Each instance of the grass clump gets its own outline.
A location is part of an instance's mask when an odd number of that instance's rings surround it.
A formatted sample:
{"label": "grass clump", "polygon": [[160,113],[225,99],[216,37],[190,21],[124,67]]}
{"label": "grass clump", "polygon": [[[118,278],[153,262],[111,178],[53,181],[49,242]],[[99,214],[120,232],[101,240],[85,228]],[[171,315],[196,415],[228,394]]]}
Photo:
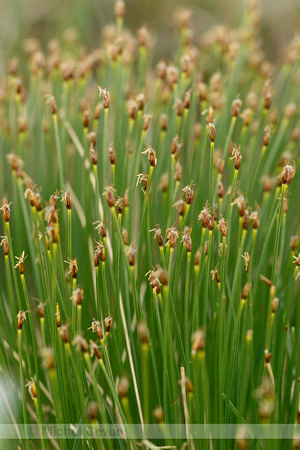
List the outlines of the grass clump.
{"label": "grass clump", "polygon": [[[190,12],[183,10],[176,18],[177,45],[172,62],[159,61],[153,69],[151,33],[143,26],[135,36],[124,28],[125,5],[119,0],[115,6],[116,23],[103,29],[100,48],[79,52],[80,43],[51,41],[45,53],[36,40],[26,41],[26,62],[19,67],[14,58],[1,90],[1,146],[0,189],[2,199],[1,322],[0,344],[1,387],[3,423],[39,424],[41,436],[43,424],[71,424],[77,436],[75,441],[55,436],[39,441],[26,434],[17,441],[25,448],[81,448],[132,448],[181,447],[186,444],[191,448],[298,448],[293,431],[299,420],[300,328],[297,279],[300,262],[298,251],[299,194],[300,179],[296,170],[299,157],[298,99],[299,39],[295,37],[277,64],[268,63],[259,45],[257,6],[250,2],[238,30],[231,31],[219,26],[199,38],[194,38]],[[121,425],[130,435],[115,440],[83,435],[79,424]],[[288,440],[259,440],[248,424],[290,424]]]}

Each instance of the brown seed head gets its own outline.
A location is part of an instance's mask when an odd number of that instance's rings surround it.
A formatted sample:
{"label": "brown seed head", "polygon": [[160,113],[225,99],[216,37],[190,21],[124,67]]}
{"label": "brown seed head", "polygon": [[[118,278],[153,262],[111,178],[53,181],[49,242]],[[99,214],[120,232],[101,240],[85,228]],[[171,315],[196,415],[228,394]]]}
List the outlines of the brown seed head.
{"label": "brown seed head", "polygon": [[193,198],[193,191],[191,187],[192,183],[191,181],[190,185],[189,185],[182,189],[182,192],[184,192],[186,196],[186,200],[185,200],[187,205],[191,205]]}
{"label": "brown seed head", "polygon": [[270,138],[271,132],[270,126],[266,126],[264,131],[265,131],[264,137],[263,140],[263,144],[266,148],[268,146]]}
{"label": "brown seed head", "polygon": [[156,150],[155,150],[150,146],[148,146],[145,151],[142,152],[142,155],[148,154],[148,157],[150,166],[154,167],[157,163],[156,154]]}
{"label": "brown seed head", "polygon": [[210,136],[210,140],[213,144],[215,141],[216,135],[216,131],[215,124],[211,122],[209,122],[208,127],[208,131]]}
{"label": "brown seed head", "polygon": [[175,244],[179,236],[179,233],[176,227],[172,226],[173,227],[168,227],[166,231],[166,246],[170,244],[170,248],[174,248],[175,246]]}
{"label": "brown seed head", "polygon": [[251,284],[250,283],[246,283],[243,289],[242,294],[242,299],[246,299],[248,296],[251,286]]}
{"label": "brown seed head", "polygon": [[70,193],[68,192],[63,192],[62,190],[62,196],[61,201],[64,201],[65,205],[68,210],[71,210],[72,209],[72,205]]}
{"label": "brown seed head", "polygon": [[3,252],[6,257],[9,253],[9,247],[8,240],[7,236],[0,236],[1,239],[0,246],[3,246]]}
{"label": "brown seed head", "polygon": [[295,167],[295,162],[293,166],[289,165],[285,165],[282,171],[280,176],[280,180],[282,183],[283,184],[289,185],[293,179],[295,175],[296,168]]}
{"label": "brown seed head", "polygon": [[123,18],[125,14],[126,8],[125,2],[122,0],[117,0],[115,3],[114,10],[114,14],[117,16],[115,17]]}
{"label": "brown seed head", "polygon": [[19,311],[18,315],[17,316],[17,328],[18,330],[22,330],[22,328],[24,320],[26,320],[26,313],[31,312],[29,311]]}
{"label": "brown seed head", "polygon": [[73,340],[71,344],[75,346],[75,349],[77,352],[82,351],[82,353],[87,353],[89,349],[89,347],[86,340],[80,335],[76,335]]}
{"label": "brown seed head", "polygon": [[34,378],[31,378],[29,381],[27,378],[27,385],[26,383],[25,387],[28,387],[28,391],[32,399],[33,400],[37,398],[38,397],[38,393],[35,382]]}
{"label": "brown seed head", "polygon": [[104,88],[100,88],[102,87],[98,86],[99,92],[99,96],[103,98],[103,105],[104,109],[108,109],[110,105],[110,93]]}
{"label": "brown seed head", "polygon": [[208,201],[207,201],[204,207],[198,217],[199,218],[197,219],[202,221],[202,226],[203,228],[207,228],[208,226],[210,214],[210,209],[208,206]]}
{"label": "brown seed head", "polygon": [[158,244],[161,248],[163,245],[163,240],[161,228],[160,229],[159,225],[155,225],[157,226],[153,229],[149,230],[149,232],[155,231],[154,232],[154,239],[157,238],[158,242]]}
{"label": "brown seed head", "polygon": [[78,287],[77,289],[73,291],[71,298],[71,299],[75,305],[82,305],[83,300],[84,298],[83,293],[83,289],[82,289]]}
{"label": "brown seed head", "polygon": [[242,107],[242,103],[241,99],[237,98],[234,100],[233,100],[231,108],[231,113],[233,117],[238,117],[240,113]]}
{"label": "brown seed head", "polygon": [[1,211],[2,209],[3,215],[4,222],[9,222],[10,218],[10,205],[13,203],[11,202],[9,203],[4,203],[2,207],[0,209]]}
{"label": "brown seed head", "polygon": [[105,192],[102,194],[105,196],[107,203],[109,207],[110,208],[114,207],[115,203],[115,189],[111,186],[105,186]]}
{"label": "brown seed head", "polygon": [[[90,353],[91,357],[95,355],[99,361],[102,358],[101,353],[99,349],[99,347],[94,341],[90,340]],[[103,338],[103,334],[102,332],[102,336],[101,340]]]}
{"label": "brown seed head", "polygon": [[98,159],[98,155],[97,150],[92,143],[89,148],[89,151],[91,162],[93,166],[97,166]]}
{"label": "brown seed head", "polygon": [[103,222],[102,220],[94,222],[93,225],[96,225],[95,230],[99,233],[101,234],[102,238],[105,238],[106,236],[106,229],[105,224],[107,220],[106,218]]}
{"label": "brown seed head", "polygon": [[60,329],[60,335],[62,339],[65,344],[68,344],[70,339],[69,336],[68,326],[66,325],[62,325]]}
{"label": "brown seed head", "polygon": [[204,350],[205,346],[204,338],[204,334],[202,330],[198,329],[192,336],[192,355],[194,355],[199,352]]}
{"label": "brown seed head", "polygon": [[113,143],[111,143],[108,149],[108,153],[110,162],[111,165],[115,165],[116,163],[116,153],[114,148]]}
{"label": "brown seed head", "polygon": [[139,335],[141,340],[143,344],[149,344],[149,332],[147,327],[145,323],[144,322],[140,322],[138,328]]}
{"label": "brown seed head", "polygon": [[299,236],[297,235],[293,235],[295,236],[291,236],[290,242],[289,245],[292,249],[295,253],[296,252],[299,244]]}
{"label": "brown seed head", "polygon": [[235,170],[239,170],[242,157],[240,151],[240,145],[238,148],[234,147],[232,151],[232,155],[234,155],[229,159],[235,159]]}
{"label": "brown seed head", "polygon": [[69,270],[68,274],[71,274],[72,278],[75,279],[76,279],[78,274],[78,269],[77,260],[76,258],[73,260],[69,258],[67,259],[69,260],[63,261],[68,264],[69,264]]}
{"label": "brown seed head", "polygon": [[221,219],[220,218],[218,225],[217,223],[217,228],[219,228],[223,237],[225,237],[227,235],[228,229],[228,224],[222,216]]}
{"label": "brown seed head", "polygon": [[19,269],[20,275],[24,274],[24,261],[27,257],[28,255],[25,256],[25,251],[23,251],[20,256],[21,257],[15,257],[18,261],[14,267],[15,268],[19,267]]}
{"label": "brown seed head", "polygon": [[88,419],[90,422],[97,421],[97,420],[99,413],[99,408],[97,403],[96,402],[92,402],[87,405],[86,415],[87,414]]}

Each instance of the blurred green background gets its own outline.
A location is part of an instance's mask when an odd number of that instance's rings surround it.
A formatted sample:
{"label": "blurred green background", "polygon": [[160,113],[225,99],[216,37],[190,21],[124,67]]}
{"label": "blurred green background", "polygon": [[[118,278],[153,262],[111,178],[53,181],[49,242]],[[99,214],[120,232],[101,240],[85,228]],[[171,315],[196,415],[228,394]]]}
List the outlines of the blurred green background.
{"label": "blurred green background", "polygon": [[[66,28],[71,26],[77,28],[82,43],[89,48],[95,48],[99,44],[101,28],[113,20],[113,14],[114,0],[0,0],[0,77],[5,72],[9,58],[20,51],[20,44],[24,37],[38,37],[44,45],[53,37],[60,38]],[[125,21],[130,30],[135,32],[137,28],[144,24],[154,31],[158,45],[156,45],[156,57],[168,57],[172,41],[173,13],[177,6],[181,5],[192,9],[194,28],[197,36],[214,25],[221,23],[231,26],[237,25],[240,21],[246,0],[126,0],[127,9]],[[275,60],[280,54],[281,49],[286,45],[300,27],[300,0],[258,0],[262,13],[261,30],[264,49],[271,60]]]}

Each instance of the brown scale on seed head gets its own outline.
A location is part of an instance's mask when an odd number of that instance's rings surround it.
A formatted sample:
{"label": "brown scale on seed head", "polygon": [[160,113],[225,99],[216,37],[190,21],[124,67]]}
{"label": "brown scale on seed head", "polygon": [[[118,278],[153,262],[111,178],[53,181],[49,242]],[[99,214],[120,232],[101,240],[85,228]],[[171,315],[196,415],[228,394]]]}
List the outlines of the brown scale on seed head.
{"label": "brown scale on seed head", "polygon": [[246,208],[246,202],[243,195],[241,194],[236,198],[235,198],[231,205],[237,205],[238,207],[239,216],[242,217],[244,216]]}
{"label": "brown scale on seed head", "polygon": [[137,181],[136,186],[140,183],[142,182],[143,185],[142,190],[145,191],[146,191],[148,183],[148,174],[144,173],[139,173],[141,174],[137,174]]}
{"label": "brown scale on seed head", "polygon": [[15,257],[18,261],[14,267],[15,268],[19,267],[19,269],[20,275],[24,274],[24,261],[27,257],[28,255],[25,256],[25,251],[23,251],[20,256],[21,257]]}
{"label": "brown scale on seed head", "polygon": [[100,261],[103,262],[105,262],[106,257],[105,248],[103,242],[97,242],[96,240],[97,246],[95,250],[94,261],[95,268],[96,267],[99,265]]}
{"label": "brown scale on seed head", "polygon": [[280,175],[280,180],[282,184],[289,185],[292,181],[295,175],[296,170],[295,163],[292,165],[294,166],[286,164],[283,169]]}
{"label": "brown scale on seed head", "polygon": [[268,78],[264,84],[263,89],[264,109],[269,110],[271,106],[272,102],[273,93],[271,87],[271,82]]}
{"label": "brown scale on seed head", "polygon": [[184,216],[186,208],[186,202],[181,198],[174,203],[173,207],[177,209],[179,215],[182,217]]}
{"label": "brown scale on seed head", "polygon": [[233,148],[232,153],[233,156],[229,159],[235,159],[235,170],[239,170],[242,157],[240,151],[240,145],[238,148],[236,147]]}
{"label": "brown scale on seed head", "polygon": [[212,279],[213,281],[215,277],[218,284],[219,282],[220,284],[220,279],[218,271],[218,263],[217,265],[214,269],[210,271],[211,277],[212,275]]}
{"label": "brown scale on seed head", "polygon": [[244,260],[245,266],[245,270],[248,274],[248,272],[250,261],[250,256],[248,252],[245,252],[244,255],[241,255]]}
{"label": "brown scale on seed head", "polygon": [[78,287],[78,288],[74,290],[72,294],[71,299],[73,303],[73,304],[78,305],[82,305],[83,300],[84,298],[83,293],[83,289],[82,289]]}
{"label": "brown scale on seed head", "polygon": [[143,122],[142,129],[145,133],[147,131],[150,125],[150,122],[153,116],[153,115],[148,113],[143,115]]}
{"label": "brown scale on seed head", "polygon": [[31,311],[27,310],[29,311],[19,311],[18,315],[17,316],[17,328],[18,330],[22,330],[24,320],[26,320],[26,314]]}
{"label": "brown scale on seed head", "polygon": [[135,262],[135,256],[134,256],[137,251],[137,249],[134,243],[131,243],[127,250],[127,254],[130,266],[133,267]]}
{"label": "brown scale on seed head", "polygon": [[192,336],[192,355],[194,355],[199,352],[203,351],[205,347],[204,334],[202,330],[197,330]]}
{"label": "brown scale on seed head", "polygon": [[37,398],[38,397],[38,393],[35,382],[34,378],[32,377],[30,380],[26,379],[27,383],[27,384],[24,386],[28,388],[28,391],[32,399],[33,400]]}
{"label": "brown scale on seed head", "polygon": [[62,196],[61,201],[64,201],[65,205],[68,210],[71,210],[72,209],[72,205],[70,193],[68,192],[63,192],[62,190]]}
{"label": "brown scale on seed head", "polygon": [[109,146],[108,151],[109,160],[111,165],[115,165],[116,163],[116,154],[115,149],[113,145],[113,144],[112,142]]}
{"label": "brown scale on seed head", "polygon": [[240,113],[242,106],[242,100],[238,98],[237,98],[233,100],[231,108],[231,113],[233,117],[238,117]]}
{"label": "brown scale on seed head", "polygon": [[105,225],[107,221],[107,219],[102,220],[104,221],[100,220],[93,223],[93,225],[97,225],[95,227],[95,231],[97,231],[101,234],[102,238],[106,238],[106,229]]}
{"label": "brown scale on seed head", "polygon": [[157,238],[158,244],[161,248],[163,245],[163,240],[161,228],[160,229],[159,225],[156,225],[154,229],[149,230],[149,232],[155,231],[154,232],[154,239]]}
{"label": "brown scale on seed head", "polygon": [[4,222],[9,222],[10,218],[10,206],[12,203],[13,202],[7,203],[7,199],[5,199],[5,201],[3,205],[0,209],[3,213],[3,216]]}
{"label": "brown scale on seed head", "polygon": [[263,140],[263,143],[264,147],[267,147],[269,144],[271,133],[271,127],[268,125],[267,125],[264,130],[265,132]]}
{"label": "brown scale on seed head", "polygon": [[126,228],[122,227],[122,236],[125,248],[127,245],[128,247],[129,237],[128,230]]}
{"label": "brown scale on seed head", "polygon": [[98,158],[98,154],[97,150],[91,142],[89,149],[89,151],[91,162],[93,166],[97,166]]}
{"label": "brown scale on seed head", "polygon": [[217,188],[218,194],[219,199],[222,199],[224,195],[224,189],[223,184],[219,179]]}
{"label": "brown scale on seed head", "polygon": [[119,196],[115,202],[115,204],[118,214],[121,215],[122,215],[123,211],[123,198],[120,197]]}
{"label": "brown scale on seed head", "polygon": [[62,325],[60,329],[60,335],[64,343],[67,344],[69,343],[70,339],[68,328],[69,327],[65,324],[66,325]]}
{"label": "brown scale on seed head", "polygon": [[108,109],[110,105],[110,93],[106,89],[99,86],[98,85],[99,92],[99,96],[102,97],[103,101],[103,105],[104,109]]}
{"label": "brown scale on seed head", "polygon": [[87,330],[92,329],[92,333],[96,332],[98,337],[100,340],[100,342],[103,338],[103,333],[100,321],[97,321],[94,317],[92,324],[91,323],[91,327],[87,328],[89,329]]}
{"label": "brown scale on seed head", "polygon": [[175,246],[175,244],[179,236],[179,233],[176,227],[175,226],[169,227],[168,227],[166,231],[166,246],[170,244],[170,248],[174,248]]}
{"label": "brown scale on seed head", "polygon": [[105,192],[102,194],[105,196],[107,204],[108,204],[109,208],[110,208],[114,207],[115,203],[115,194],[116,190],[111,186],[105,186]]}
{"label": "brown scale on seed head", "polygon": [[183,233],[183,235],[181,241],[184,245],[185,246],[188,253],[191,253],[192,251],[192,242],[191,237],[189,233]]}
{"label": "brown scale on seed head", "polygon": [[299,236],[297,235],[293,235],[295,236],[291,236],[289,245],[292,249],[295,253],[296,252],[299,244]]}
{"label": "brown scale on seed head", "polygon": [[182,192],[184,192],[186,196],[186,200],[185,201],[187,205],[191,205],[193,198],[193,191],[191,187],[193,181],[191,181],[190,185],[185,186],[182,190]]}
{"label": "brown scale on seed head", "polygon": [[182,174],[182,170],[183,170],[181,165],[179,161],[177,161],[175,167],[175,173],[174,177],[177,183],[178,181],[178,184],[181,180]]}
{"label": "brown scale on seed head", "polygon": [[209,122],[208,125],[208,130],[210,138],[211,143],[214,143],[216,138],[216,131],[215,124],[211,122]]}
{"label": "brown scale on seed head", "polygon": [[218,225],[217,223],[217,228],[219,228],[223,237],[225,237],[227,235],[228,229],[228,221],[227,223],[223,217],[221,217],[221,220],[220,218]]}
{"label": "brown scale on seed head", "polygon": [[77,352],[82,351],[82,353],[87,353],[89,349],[86,339],[85,339],[80,335],[76,335],[73,340],[71,344],[75,346],[75,349]]}
{"label": "brown scale on seed head", "polygon": [[207,228],[208,226],[210,215],[210,209],[208,206],[208,201],[206,201],[206,203],[204,207],[200,213],[197,219],[202,221],[202,226],[203,228]]}
{"label": "brown scale on seed head", "polygon": [[0,236],[1,239],[0,246],[3,246],[3,252],[6,257],[9,253],[9,247],[8,240],[7,236]]}
{"label": "brown scale on seed head", "polygon": [[76,279],[78,274],[78,269],[77,260],[76,258],[73,260],[69,258],[63,262],[69,264],[69,270],[68,274],[71,274],[72,278],[75,279]]}
{"label": "brown scale on seed head", "polygon": [[148,154],[149,163],[151,167],[154,167],[157,163],[156,154],[156,150],[154,150],[151,146],[147,146],[146,150],[142,152],[142,155],[144,155]]}
{"label": "brown scale on seed head", "polygon": [[161,285],[162,285],[159,279],[159,272],[154,270],[150,270],[144,275],[147,276],[148,276],[148,280],[152,289],[153,289],[153,292],[159,294],[161,293]]}
{"label": "brown scale on seed head", "polygon": [[244,299],[245,300],[248,296],[249,292],[251,288],[251,284],[250,283],[246,283],[244,287],[243,286],[242,295],[242,299]]}
{"label": "brown scale on seed head", "polygon": [[140,322],[138,327],[138,331],[140,338],[142,342],[142,344],[149,344],[149,332],[147,327],[145,323],[144,322]]}
{"label": "brown scale on seed head", "polygon": [[250,217],[249,210],[247,209],[245,209],[243,219],[243,230],[248,230],[250,221]]}
{"label": "brown scale on seed head", "polygon": [[99,360],[102,358],[101,353],[99,349],[99,347],[94,341],[90,340],[90,355],[91,357],[94,356]]}

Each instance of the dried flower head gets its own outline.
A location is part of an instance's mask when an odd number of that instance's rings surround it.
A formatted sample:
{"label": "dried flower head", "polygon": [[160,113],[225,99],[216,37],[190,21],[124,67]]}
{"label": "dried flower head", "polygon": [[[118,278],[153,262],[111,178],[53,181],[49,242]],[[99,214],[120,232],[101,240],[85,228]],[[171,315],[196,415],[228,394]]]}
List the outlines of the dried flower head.
{"label": "dried flower head", "polygon": [[0,209],[3,213],[3,216],[4,222],[9,222],[10,218],[10,206],[12,203],[13,202],[8,203],[6,201]]}
{"label": "dried flower head", "polygon": [[163,246],[163,240],[161,228],[160,229],[159,225],[156,225],[154,229],[149,230],[149,232],[155,231],[154,232],[154,239],[157,238],[158,242],[158,244],[160,247]]}
{"label": "dried flower head", "polygon": [[179,236],[179,233],[176,227],[175,226],[169,227],[168,227],[166,231],[166,246],[170,244],[170,248],[174,248],[175,246],[175,244]]}
{"label": "dried flower head", "polygon": [[103,100],[103,105],[105,109],[108,109],[110,104],[110,96],[109,91],[106,90],[106,89],[99,86],[98,87],[99,91],[99,95],[100,99],[102,96]]}
{"label": "dried flower head", "polygon": [[71,210],[72,209],[72,205],[70,193],[68,192],[66,192],[62,191],[62,196],[61,201],[64,201],[65,205],[68,210]]}
{"label": "dried flower head", "polygon": [[148,174],[144,173],[139,173],[141,174],[137,174],[137,179],[136,186],[140,183],[144,184],[143,185],[142,190],[145,191],[146,191],[148,183]]}
{"label": "dried flower head", "polygon": [[242,157],[240,151],[240,145],[238,148],[236,147],[233,148],[232,153],[233,156],[229,159],[235,159],[235,169],[238,170],[239,170]]}
{"label": "dried flower head", "polygon": [[8,240],[7,236],[0,236],[1,242],[0,241],[0,246],[3,246],[3,252],[6,257],[9,253],[9,247]]}
{"label": "dried flower head", "polygon": [[151,167],[153,167],[157,164],[156,151],[157,150],[152,150],[154,149],[150,146],[147,146],[146,151],[145,149],[142,153],[142,155],[148,154],[148,156],[149,162]]}
{"label": "dried flower head", "polygon": [[192,180],[190,184],[190,185],[185,186],[182,190],[186,195],[186,203],[187,205],[191,205],[193,198],[193,191],[191,187],[193,182]]}
{"label": "dried flower head", "polygon": [[19,267],[20,274],[21,276],[24,272],[24,261],[27,257],[28,255],[25,256],[25,251],[23,251],[20,256],[20,257],[15,256],[15,257],[18,261],[14,267],[15,268]]}
{"label": "dried flower head", "polygon": [[77,305],[81,305],[83,301],[84,298],[83,293],[83,289],[82,289],[78,287],[78,288],[74,290],[70,299],[72,300],[73,304]]}
{"label": "dried flower head", "polygon": [[93,225],[96,225],[95,228],[96,231],[101,234],[102,238],[106,238],[106,229],[105,225],[107,221],[107,219],[102,220],[104,221],[101,220],[94,222]]}
{"label": "dried flower head", "polygon": [[227,235],[228,229],[228,224],[222,216],[217,225],[217,228],[219,228],[223,237],[225,237]]}
{"label": "dried flower head", "polygon": [[293,179],[295,175],[296,167],[295,169],[295,164],[294,162],[293,166],[289,165],[286,164],[283,169],[281,173],[280,178],[281,183],[285,185],[289,185]]}
{"label": "dried flower head", "polygon": [[248,274],[248,272],[250,261],[250,256],[248,252],[245,252],[244,255],[241,255],[244,260],[245,266],[245,270]]}
{"label": "dried flower head", "polygon": [[82,351],[83,353],[87,353],[89,349],[87,342],[82,336],[78,335],[76,335],[73,340],[71,344],[75,346],[75,349],[77,352]]}
{"label": "dried flower head", "polygon": [[19,311],[17,315],[17,329],[20,330],[22,329],[23,323],[25,319],[26,321],[26,314],[31,311],[28,310],[26,311]]}
{"label": "dried flower head", "polygon": [[150,270],[144,275],[147,276],[150,283],[151,288],[152,288],[154,293],[160,294],[161,292],[161,285],[162,285],[159,279],[159,272],[154,270]]}
{"label": "dried flower head", "polygon": [[115,201],[115,194],[116,190],[111,186],[105,186],[105,190],[103,194],[105,196],[107,203],[109,207],[110,208],[114,207]]}
{"label": "dried flower head", "polygon": [[208,226],[209,221],[210,217],[210,212],[211,210],[209,206],[208,205],[208,201],[206,201],[205,205],[200,213],[198,217],[198,221],[199,219],[200,221],[201,219],[203,228],[207,228]]}
{"label": "dried flower head", "polygon": [[76,279],[78,274],[78,269],[77,260],[76,258],[73,260],[69,258],[68,259],[68,260],[63,261],[68,264],[69,264],[69,269],[68,274],[71,274],[72,278],[75,279]]}
{"label": "dried flower head", "polygon": [[33,400],[37,398],[38,394],[35,381],[33,377],[32,376],[30,380],[26,379],[27,383],[27,384],[24,386],[28,388],[28,391],[32,399]]}

